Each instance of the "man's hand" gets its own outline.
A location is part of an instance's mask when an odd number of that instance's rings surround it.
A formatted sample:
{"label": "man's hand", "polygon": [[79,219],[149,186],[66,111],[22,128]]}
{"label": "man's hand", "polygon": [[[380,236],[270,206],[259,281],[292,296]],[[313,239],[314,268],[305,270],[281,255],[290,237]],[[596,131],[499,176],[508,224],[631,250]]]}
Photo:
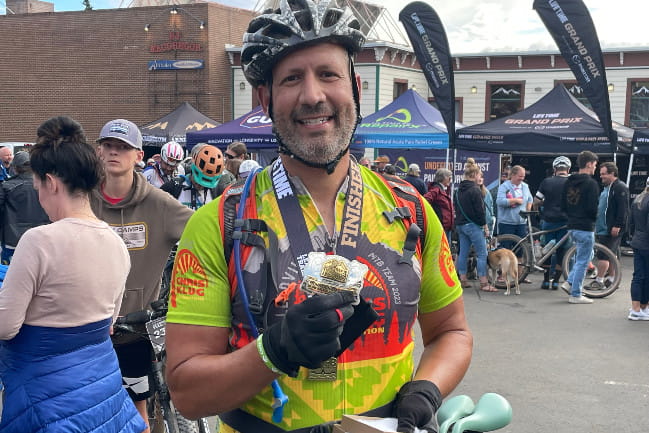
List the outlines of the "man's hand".
{"label": "man's hand", "polygon": [[296,377],[300,366],[311,368],[318,368],[323,361],[335,355],[341,347],[339,338],[343,330],[345,322],[355,312],[351,303],[355,300],[352,292],[343,291],[332,294],[314,296],[299,304],[290,306],[281,322],[276,323],[271,326],[263,333],[262,338],[264,349],[273,365],[283,372],[292,377]]}
{"label": "man's hand", "polygon": [[619,235],[620,231],[620,227],[612,227],[611,230],[611,234],[613,237],[617,237]]}
{"label": "man's hand", "polygon": [[415,428],[425,428],[429,431],[436,431],[431,429],[436,427],[435,413],[441,404],[442,399],[440,391],[434,383],[426,380],[415,380],[404,384],[399,391],[397,396],[395,408],[395,415],[398,420],[397,432],[413,433]]}

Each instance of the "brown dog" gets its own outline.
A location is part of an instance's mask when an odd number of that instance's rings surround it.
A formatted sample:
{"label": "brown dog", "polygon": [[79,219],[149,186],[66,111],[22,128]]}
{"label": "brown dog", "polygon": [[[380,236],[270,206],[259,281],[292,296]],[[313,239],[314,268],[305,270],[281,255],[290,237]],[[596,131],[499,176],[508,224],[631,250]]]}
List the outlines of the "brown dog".
{"label": "brown dog", "polygon": [[488,263],[492,281],[495,283],[499,269],[506,283],[506,288],[505,295],[510,295],[510,288],[511,284],[510,279],[513,279],[515,286],[515,291],[516,295],[520,295],[520,291],[518,279],[518,261],[516,255],[511,250],[504,248],[499,248],[488,253]]}

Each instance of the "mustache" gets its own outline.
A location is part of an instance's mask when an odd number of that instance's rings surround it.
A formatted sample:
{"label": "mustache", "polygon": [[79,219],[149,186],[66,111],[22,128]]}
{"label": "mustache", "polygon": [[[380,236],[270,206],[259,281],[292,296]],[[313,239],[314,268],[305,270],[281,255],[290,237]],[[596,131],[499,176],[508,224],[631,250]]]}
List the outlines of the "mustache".
{"label": "mustache", "polygon": [[303,105],[295,108],[292,112],[292,117],[296,118],[308,116],[336,116],[338,111],[333,108],[329,106],[325,102],[321,102],[313,106]]}

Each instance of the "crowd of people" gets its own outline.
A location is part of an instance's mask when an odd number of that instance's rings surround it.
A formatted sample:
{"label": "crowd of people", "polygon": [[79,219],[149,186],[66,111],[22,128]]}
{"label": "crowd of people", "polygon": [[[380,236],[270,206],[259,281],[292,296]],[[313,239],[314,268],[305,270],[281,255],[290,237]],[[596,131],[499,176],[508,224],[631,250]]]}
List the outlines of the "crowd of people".
{"label": "crowd of people", "polygon": [[[29,153],[17,153],[6,167],[2,148],[3,261],[10,263],[0,294],[0,379],[6,392],[0,430],[7,432],[97,431],[148,432],[147,403],[152,352],[148,341],[110,336],[115,317],[146,309],[159,297],[160,277],[173,248],[177,248],[166,326],[167,379],[175,406],[189,419],[218,415],[220,431],[227,433],[276,432],[328,432],[345,413],[397,418],[399,432],[430,428],[443,398],[453,391],[469,368],[474,342],[465,317],[462,289],[470,286],[466,266],[471,249],[475,252],[480,290],[498,291],[487,278],[487,239],[495,233],[525,235],[528,227],[520,212],[540,207],[545,228],[565,222],[577,247],[577,261],[563,287],[570,292],[569,303],[588,304],[581,291],[595,236],[614,249],[630,225],[635,230],[631,320],[649,320],[648,236],[649,188],[634,201],[629,219],[628,192],[611,162],[600,165],[603,192],[593,178],[598,160],[595,154],[583,151],[577,159],[579,171],[568,176],[571,160],[561,156],[554,161],[554,177],[546,180],[534,198],[525,182],[525,168],[513,165],[495,192],[486,189],[480,167],[469,157],[462,181],[452,194],[452,172],[441,168],[427,187],[417,164],[410,164],[405,180],[397,176],[387,156],[355,161],[349,147],[359,118],[361,86],[352,61],[365,40],[355,15],[324,2],[303,1],[252,19],[245,36],[241,57],[245,76],[274,126],[280,156],[264,169],[250,158],[244,143],[232,142],[224,151],[207,144],[195,145],[187,157],[181,145],[170,141],[146,164],[139,127],[127,119],[110,120],[101,130],[93,146],[79,123],[64,115],[47,120],[36,130],[37,141]],[[559,259],[546,269],[542,289],[558,289]],[[416,368],[413,360],[415,320],[419,322],[424,350]],[[449,244],[455,232],[459,239],[459,254],[454,265]],[[603,262],[594,284],[608,284]]]}

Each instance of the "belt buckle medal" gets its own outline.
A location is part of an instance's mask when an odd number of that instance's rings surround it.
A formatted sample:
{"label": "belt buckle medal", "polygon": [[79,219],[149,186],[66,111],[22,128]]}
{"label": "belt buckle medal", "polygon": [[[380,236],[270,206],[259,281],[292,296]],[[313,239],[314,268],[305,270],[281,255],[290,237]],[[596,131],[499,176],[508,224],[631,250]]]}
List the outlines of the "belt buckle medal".
{"label": "belt buckle medal", "polygon": [[[344,257],[336,255],[328,255],[322,252],[310,252],[308,256],[308,263],[303,270],[304,280],[300,288],[310,296],[334,293],[342,290],[354,292],[355,298],[353,305],[357,305],[360,300],[360,291],[363,285],[363,279],[368,270],[367,266],[355,260],[349,260]],[[325,381],[333,381],[337,379],[337,359],[333,357],[326,360],[318,369],[309,369],[308,380]]]}

